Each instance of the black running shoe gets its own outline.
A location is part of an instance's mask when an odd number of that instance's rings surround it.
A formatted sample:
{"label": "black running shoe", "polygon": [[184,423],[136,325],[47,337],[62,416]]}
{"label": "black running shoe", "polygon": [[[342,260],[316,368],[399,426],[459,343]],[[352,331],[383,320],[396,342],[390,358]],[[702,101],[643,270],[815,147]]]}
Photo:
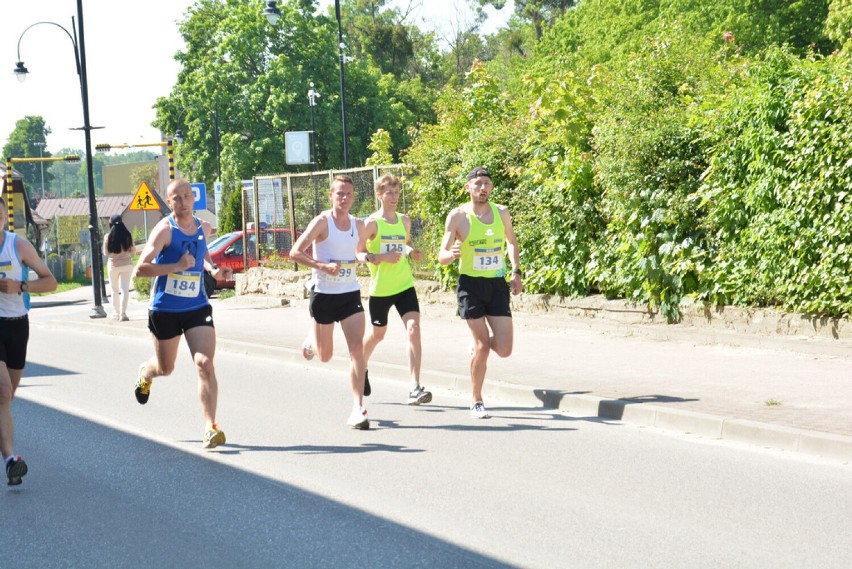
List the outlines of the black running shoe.
{"label": "black running shoe", "polygon": [[372,391],[371,388],[370,382],[369,381],[368,372],[365,368],[365,378],[363,394],[365,396],[370,396]]}
{"label": "black running shoe", "polygon": [[18,456],[7,462],[6,467],[6,471],[8,479],[8,485],[13,486],[22,484],[22,477],[27,474],[28,470],[26,462],[19,456]]}

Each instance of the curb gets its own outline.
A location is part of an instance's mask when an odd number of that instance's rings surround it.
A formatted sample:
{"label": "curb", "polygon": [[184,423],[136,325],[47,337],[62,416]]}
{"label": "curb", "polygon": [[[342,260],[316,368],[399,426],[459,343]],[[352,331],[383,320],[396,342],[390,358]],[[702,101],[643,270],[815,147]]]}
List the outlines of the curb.
{"label": "curb", "polygon": [[[489,380],[486,389],[495,399],[512,404],[557,411],[572,417],[611,420],[642,427],[647,427],[705,438],[754,445],[768,449],[790,452],[848,462],[852,462],[852,437],[848,436],[793,428],[747,420],[656,406],[652,404],[610,399],[601,397]],[[217,338],[217,348],[228,352],[267,358],[294,360],[310,365],[302,359],[300,350],[221,338]],[[54,320],[52,325],[116,336],[148,338],[149,334],[146,328],[108,326],[95,321],[72,321]],[[462,394],[469,392],[469,375],[421,370],[422,384]],[[408,367],[374,360],[370,364],[375,376],[405,384],[409,381]],[[345,373],[349,368],[349,357],[333,356],[331,361],[323,365]]]}

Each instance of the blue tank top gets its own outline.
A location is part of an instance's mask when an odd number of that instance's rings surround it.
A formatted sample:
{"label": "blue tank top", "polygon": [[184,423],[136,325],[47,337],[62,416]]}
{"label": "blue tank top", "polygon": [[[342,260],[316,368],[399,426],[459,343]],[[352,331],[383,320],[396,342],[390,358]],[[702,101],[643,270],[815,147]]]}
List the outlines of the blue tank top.
{"label": "blue tank top", "polygon": [[151,310],[176,313],[194,311],[209,304],[203,284],[203,268],[207,250],[206,239],[198,219],[193,216],[196,226],[195,234],[188,235],[178,228],[172,214],[167,217],[171,230],[171,243],[158,254],[154,262],[158,264],[168,264],[177,262],[188,250],[195,258],[195,265],[187,270],[155,277],[152,291]]}

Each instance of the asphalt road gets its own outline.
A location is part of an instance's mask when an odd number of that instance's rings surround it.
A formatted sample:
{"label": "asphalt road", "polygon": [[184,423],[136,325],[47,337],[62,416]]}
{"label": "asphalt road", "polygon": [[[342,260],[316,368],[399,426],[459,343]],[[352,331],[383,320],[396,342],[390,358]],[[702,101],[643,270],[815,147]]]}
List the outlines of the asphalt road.
{"label": "asphalt road", "polygon": [[351,402],[343,375],[316,363],[219,351],[216,357],[221,386],[219,420],[229,442],[213,452],[200,449],[203,425],[188,353],[183,347],[174,376],[155,380],[149,405],[139,407],[132,395],[135,370],[152,349],[148,341],[37,325],[32,328],[28,368],[13,409],[17,420],[17,448],[31,466],[23,485],[0,492],[0,509],[5,521],[0,546],[21,567],[460,567],[848,568],[851,564],[852,466],[714,441],[704,441],[592,418],[571,417],[557,412],[493,403],[489,422],[469,419],[466,399],[449,392],[436,392],[433,404],[418,408],[406,407],[399,382],[376,380],[368,406],[374,429],[364,432],[345,428]]}

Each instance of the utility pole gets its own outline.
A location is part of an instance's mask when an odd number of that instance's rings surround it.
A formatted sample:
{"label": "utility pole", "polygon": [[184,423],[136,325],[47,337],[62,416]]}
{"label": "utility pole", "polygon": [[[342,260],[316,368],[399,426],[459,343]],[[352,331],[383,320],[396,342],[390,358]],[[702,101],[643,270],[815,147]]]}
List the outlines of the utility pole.
{"label": "utility pole", "polygon": [[[44,170],[44,162],[40,162],[41,174],[41,189],[42,199],[46,198],[45,197],[45,193]],[[46,142],[34,142],[33,145],[39,147],[40,159],[43,158],[43,149],[46,145]]]}

